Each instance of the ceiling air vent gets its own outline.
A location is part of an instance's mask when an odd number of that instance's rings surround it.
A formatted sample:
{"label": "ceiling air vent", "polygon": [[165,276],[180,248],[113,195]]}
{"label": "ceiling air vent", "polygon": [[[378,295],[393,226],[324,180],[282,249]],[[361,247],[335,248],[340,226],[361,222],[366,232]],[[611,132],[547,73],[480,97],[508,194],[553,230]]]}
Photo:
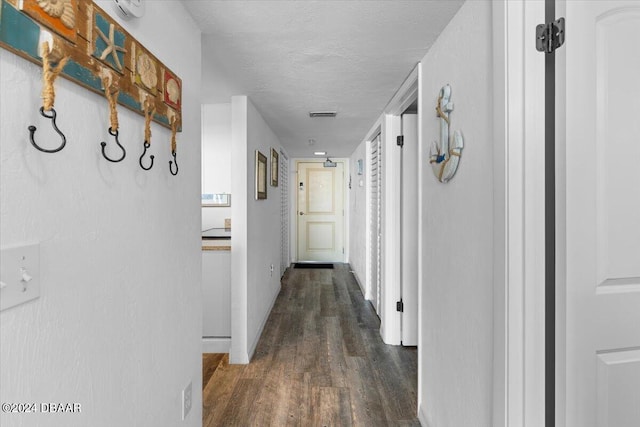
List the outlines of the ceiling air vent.
{"label": "ceiling air vent", "polygon": [[310,118],[327,117],[336,117],[337,113],[336,111],[313,111],[309,113]]}

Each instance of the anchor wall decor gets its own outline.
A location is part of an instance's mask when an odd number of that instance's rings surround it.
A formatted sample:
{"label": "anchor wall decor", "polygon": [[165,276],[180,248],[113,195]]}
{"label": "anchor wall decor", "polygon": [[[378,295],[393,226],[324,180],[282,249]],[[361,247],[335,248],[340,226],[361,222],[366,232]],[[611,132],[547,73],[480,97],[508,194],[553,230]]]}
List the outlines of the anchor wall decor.
{"label": "anchor wall decor", "polygon": [[440,142],[433,142],[430,152],[429,162],[436,177],[440,182],[445,183],[452,179],[455,174],[458,167],[464,144],[461,132],[456,130],[451,141],[450,138],[450,120],[449,113],[454,110],[454,105],[450,102],[451,94],[451,87],[447,84],[440,89],[436,108],[437,116],[440,120]]}

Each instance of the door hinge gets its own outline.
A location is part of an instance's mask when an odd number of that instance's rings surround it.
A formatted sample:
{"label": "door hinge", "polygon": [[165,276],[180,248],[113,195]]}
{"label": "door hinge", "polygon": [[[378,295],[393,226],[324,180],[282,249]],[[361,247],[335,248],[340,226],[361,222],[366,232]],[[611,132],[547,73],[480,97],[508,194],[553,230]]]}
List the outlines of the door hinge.
{"label": "door hinge", "polygon": [[565,41],[565,18],[560,18],[557,20],[550,23],[537,25],[536,30],[536,49],[541,52],[549,53],[553,53],[555,50],[563,45]]}
{"label": "door hinge", "polygon": [[404,145],[404,136],[402,135],[398,136],[397,137],[397,145],[401,147],[405,146]]}
{"label": "door hinge", "polygon": [[402,299],[401,301],[397,301],[396,306],[396,310],[399,312],[403,312],[404,310],[404,305]]}

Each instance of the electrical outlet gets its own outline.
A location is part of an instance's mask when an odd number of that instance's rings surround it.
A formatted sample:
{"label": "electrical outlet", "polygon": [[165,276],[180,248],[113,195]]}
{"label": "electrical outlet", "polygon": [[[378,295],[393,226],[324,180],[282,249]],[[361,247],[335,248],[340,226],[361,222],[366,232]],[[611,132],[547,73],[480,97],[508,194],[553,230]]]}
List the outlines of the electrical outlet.
{"label": "electrical outlet", "polygon": [[182,420],[185,420],[191,409],[192,403],[192,381],[182,390]]}

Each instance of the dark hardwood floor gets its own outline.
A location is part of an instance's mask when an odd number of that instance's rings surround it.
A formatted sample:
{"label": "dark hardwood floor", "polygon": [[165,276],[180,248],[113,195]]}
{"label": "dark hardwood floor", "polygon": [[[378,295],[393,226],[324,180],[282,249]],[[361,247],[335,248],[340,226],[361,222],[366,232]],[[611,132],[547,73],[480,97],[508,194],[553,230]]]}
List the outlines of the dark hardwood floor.
{"label": "dark hardwood floor", "polygon": [[379,320],[369,302],[365,301],[347,265],[336,264],[334,269],[290,269],[283,279],[282,289],[268,320],[251,363],[247,365],[229,365],[226,357],[203,355],[203,369],[209,378],[203,378],[203,427],[226,426],[417,426],[417,349],[384,345],[379,334]]}

